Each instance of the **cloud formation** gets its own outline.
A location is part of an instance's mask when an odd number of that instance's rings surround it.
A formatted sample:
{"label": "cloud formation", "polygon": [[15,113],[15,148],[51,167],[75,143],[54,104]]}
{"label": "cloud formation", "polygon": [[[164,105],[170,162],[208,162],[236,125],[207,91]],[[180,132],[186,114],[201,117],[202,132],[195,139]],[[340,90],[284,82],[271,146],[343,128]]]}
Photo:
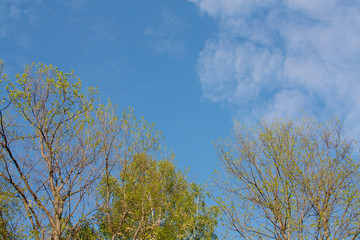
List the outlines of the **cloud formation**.
{"label": "cloud formation", "polygon": [[250,116],[256,119],[297,115],[300,109],[313,113],[319,117],[328,116],[333,113],[343,118],[347,124],[360,130],[359,118],[360,112],[360,2],[352,0],[247,0],[188,0],[198,6],[202,12],[214,18],[218,24],[218,32],[215,37],[208,39],[199,57],[198,64],[198,72],[202,86],[204,95],[209,100],[227,105],[234,109],[239,116]]}

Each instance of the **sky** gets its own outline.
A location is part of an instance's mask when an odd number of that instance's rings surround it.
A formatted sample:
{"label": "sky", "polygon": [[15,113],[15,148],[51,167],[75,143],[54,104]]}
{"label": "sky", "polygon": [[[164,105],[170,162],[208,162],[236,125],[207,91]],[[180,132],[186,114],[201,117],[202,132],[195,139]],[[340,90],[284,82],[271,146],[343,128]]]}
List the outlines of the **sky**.
{"label": "sky", "polygon": [[148,0],[117,0],[110,1],[82,0],[54,1],[36,0],[0,0],[0,57],[6,64],[5,72],[12,77],[26,65],[36,61],[54,65],[65,71],[74,70],[76,75],[80,77],[84,86],[98,86],[101,97],[119,105],[120,112],[129,106],[134,108],[135,114],[150,122],[155,122],[157,129],[162,131],[167,147],[175,153],[177,166],[190,168],[190,179],[203,184],[218,165],[218,158],[212,142],[229,135],[235,120],[248,124],[255,124],[260,120],[271,120],[278,117],[296,117],[303,111],[323,121],[335,115],[344,122],[354,135],[360,135],[360,2],[356,0]]}

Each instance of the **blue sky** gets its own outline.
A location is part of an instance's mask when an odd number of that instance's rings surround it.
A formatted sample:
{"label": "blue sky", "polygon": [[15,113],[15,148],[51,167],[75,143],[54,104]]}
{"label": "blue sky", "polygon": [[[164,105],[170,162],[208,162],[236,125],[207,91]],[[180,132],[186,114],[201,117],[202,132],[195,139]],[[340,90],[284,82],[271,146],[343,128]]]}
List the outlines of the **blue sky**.
{"label": "blue sky", "polygon": [[55,1],[35,0],[0,0],[0,57],[5,61],[7,74],[14,76],[26,64],[37,62],[54,65],[66,71],[74,70],[85,86],[98,86],[102,98],[109,98],[122,109],[128,106],[134,107],[137,116],[143,116],[148,122],[155,122],[158,129],[162,131],[168,148],[174,150],[178,167],[190,166],[190,178],[203,183],[217,166],[217,156],[211,142],[229,134],[234,119],[250,124],[262,119],[270,120],[275,117],[298,116],[301,109],[322,120],[329,118],[333,113],[344,121],[354,134],[360,134],[359,118],[360,114],[360,3],[355,0],[215,0],[134,0],[100,1],[90,0]]}

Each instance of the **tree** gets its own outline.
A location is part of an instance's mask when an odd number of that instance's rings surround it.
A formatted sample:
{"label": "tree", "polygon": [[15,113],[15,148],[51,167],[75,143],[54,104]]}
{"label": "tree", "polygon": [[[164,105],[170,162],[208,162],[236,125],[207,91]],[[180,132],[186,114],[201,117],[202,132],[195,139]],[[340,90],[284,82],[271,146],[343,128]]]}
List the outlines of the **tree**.
{"label": "tree", "polygon": [[[6,75],[2,75],[3,64],[0,60],[0,78],[7,84],[0,104],[0,224],[2,237],[10,238],[9,232],[13,232],[19,221],[24,228],[18,238],[35,239],[98,239],[102,237],[116,239],[144,239],[153,238],[176,239],[206,239],[215,238],[214,231],[217,221],[216,207],[206,207],[205,194],[200,185],[189,182],[183,173],[174,167],[172,155],[167,155],[158,131],[154,131],[154,125],[135,118],[132,110],[125,111],[121,117],[116,115],[116,108],[109,102],[106,106],[101,104],[94,89],[82,90],[80,80],[72,73],[65,73],[50,65],[38,64],[25,67],[24,73],[16,75],[16,81],[12,81]],[[12,219],[12,203],[21,203],[22,214],[17,222]]]}
{"label": "tree", "polygon": [[6,75],[2,78],[7,82],[8,101],[0,112],[0,177],[13,188],[26,213],[26,219],[30,226],[27,230],[31,234],[27,237],[39,239],[51,238],[57,240],[63,238],[66,227],[71,223],[75,230],[94,210],[91,195],[93,189],[101,175],[102,163],[102,149],[97,137],[99,129],[95,128],[97,120],[96,118],[95,91],[90,87],[86,93],[82,93],[80,79],[76,78],[73,72],[65,73],[50,65],[33,65],[25,67],[24,73],[16,76],[17,82],[9,80]]}
{"label": "tree", "polygon": [[223,214],[226,226],[237,233],[240,238],[247,239],[358,239],[360,235],[360,228],[359,163],[354,140],[345,131],[342,123],[335,119],[323,124],[317,123],[314,119],[305,118],[301,120],[276,120],[272,123],[263,122],[253,128],[249,128],[236,124],[231,136],[218,142],[217,147],[223,170],[217,173],[214,182],[216,188],[222,196],[217,199]]}
{"label": "tree", "polygon": [[147,123],[143,119],[139,121],[130,113],[123,117],[122,123],[122,141],[114,141],[118,143],[116,148],[120,153],[112,155],[113,159],[107,158],[109,168],[99,187],[102,203],[98,209],[98,219],[100,231],[105,239],[212,239],[216,238],[214,231],[217,221],[217,214],[216,207],[206,207],[204,193],[200,186],[187,180],[182,172],[176,169],[172,161],[173,156],[162,152],[164,148],[161,144],[161,137],[152,124]]}

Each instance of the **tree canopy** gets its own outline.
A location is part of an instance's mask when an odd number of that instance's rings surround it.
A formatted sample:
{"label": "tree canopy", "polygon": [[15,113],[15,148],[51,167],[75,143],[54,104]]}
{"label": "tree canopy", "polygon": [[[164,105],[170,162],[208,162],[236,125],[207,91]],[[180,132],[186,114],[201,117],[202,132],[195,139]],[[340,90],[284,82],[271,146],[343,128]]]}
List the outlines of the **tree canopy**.
{"label": "tree canopy", "polygon": [[[199,186],[193,183],[189,183],[181,172],[176,170],[174,164],[168,160],[164,160],[156,161],[146,154],[138,154],[133,156],[133,158],[131,162],[123,172],[119,174],[118,178],[113,177],[104,180],[100,186],[104,203],[109,203],[108,205],[104,204],[99,209],[98,215],[100,223],[100,229],[104,237],[111,239],[211,239],[215,238],[214,231],[216,224],[216,209],[213,207],[209,208],[205,207],[203,191]],[[110,202],[106,197],[110,190]]]}
{"label": "tree canopy", "polygon": [[358,239],[360,235],[360,214],[359,163],[355,141],[345,131],[342,123],[336,119],[322,124],[310,118],[304,118],[300,120],[276,120],[271,123],[263,122],[253,128],[236,124],[231,136],[218,142],[217,146],[223,169],[213,179],[220,196],[217,200],[223,213],[223,217],[227,227],[237,233],[237,237],[245,239]]}
{"label": "tree canopy", "polygon": [[[0,114],[0,224],[3,229],[0,234],[7,237],[14,230],[24,238],[33,239],[139,239],[152,239],[162,236],[177,239],[209,239],[215,237],[214,230],[216,223],[216,207],[207,207],[202,187],[187,180],[185,173],[175,169],[172,153],[167,155],[161,134],[143,119],[137,120],[131,109],[118,116],[116,108],[109,101],[107,105],[102,104],[95,88],[90,87],[84,92],[80,79],[72,72],[66,73],[51,65],[35,64],[26,66],[23,73],[17,74],[15,81],[3,73],[3,62],[0,62],[0,71],[3,87]],[[11,203],[21,203],[19,214],[13,219],[8,213],[17,211]],[[21,223],[22,228],[16,228],[16,223]]]}
{"label": "tree canopy", "polygon": [[[4,73],[4,63],[0,60],[0,152],[0,237],[6,239],[193,239],[218,239],[215,231],[220,213],[223,224],[241,239],[274,239],[279,240],[302,239],[358,239],[360,235],[360,168],[357,143],[345,130],[343,123],[335,118],[322,124],[312,118],[292,119],[276,119],[272,122],[262,122],[252,127],[236,123],[230,137],[221,139],[215,144],[222,168],[213,175],[212,193],[208,194],[203,186],[188,180],[187,171],[176,168],[174,154],[168,151],[161,134],[154,125],[136,116],[130,107],[118,115],[118,108],[109,101],[104,105],[95,88],[91,87],[84,89],[80,80],[73,72],[66,73],[51,65],[35,64],[26,66],[23,72],[16,75],[14,80]],[[212,196],[217,205],[209,206],[207,196]]]}

